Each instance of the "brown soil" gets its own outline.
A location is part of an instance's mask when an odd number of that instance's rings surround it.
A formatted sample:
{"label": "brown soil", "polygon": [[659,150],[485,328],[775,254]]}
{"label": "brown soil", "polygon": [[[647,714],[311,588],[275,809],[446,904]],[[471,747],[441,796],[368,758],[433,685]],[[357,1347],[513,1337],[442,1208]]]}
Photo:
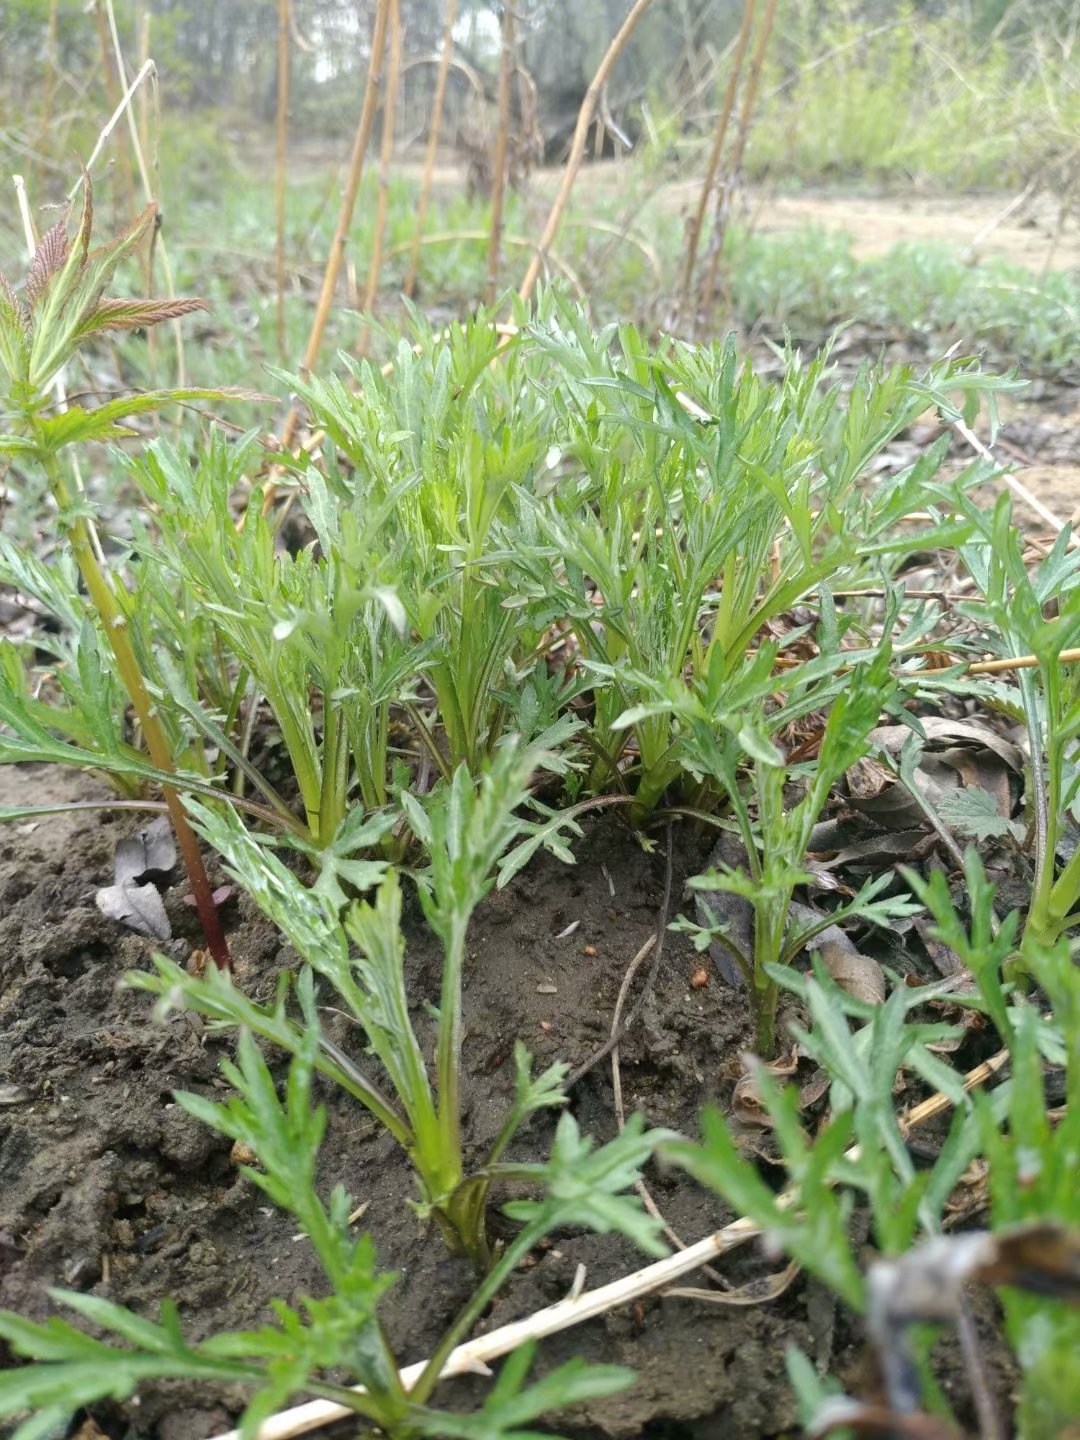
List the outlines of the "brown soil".
{"label": "brown soil", "polygon": [[[177,1087],[215,1093],[219,1058],[230,1046],[187,1015],[153,1024],[148,997],[117,987],[126,969],[148,966],[152,946],[97,913],[93,891],[110,879],[115,842],[141,822],[130,813],[102,811],[60,816],[0,831],[0,1078],[9,1089],[0,1127],[0,1304],[34,1318],[51,1312],[50,1285],[90,1291],[153,1315],[162,1297],[174,1297],[192,1337],[266,1320],[268,1300],[320,1290],[319,1270],[286,1216],[270,1208],[230,1163],[228,1144],[188,1117],[171,1098]],[[466,995],[467,1134],[477,1149],[494,1137],[507,1101],[512,1044],[523,1038],[542,1061],[581,1062],[606,1038],[616,991],[630,959],[656,923],[665,866],[616,821],[599,820],[589,827],[572,870],[545,856],[487,903],[475,921]],[[576,1420],[589,1434],[752,1437],[785,1429],[794,1419],[783,1376],[783,1348],[791,1341],[831,1359],[831,1326],[818,1335],[807,1315],[826,1313],[814,1291],[798,1288],[770,1307],[731,1310],[680,1299],[655,1299],[545,1343],[544,1366],[576,1354],[633,1365],[637,1387]],[[330,1126],[324,1154],[325,1184],[343,1183],[362,1202],[383,1264],[401,1273],[384,1311],[391,1337],[405,1362],[423,1357],[469,1291],[470,1275],[447,1258],[439,1236],[421,1230],[406,1203],[413,1185],[399,1151],[352,1102],[329,1091]],[[698,991],[688,985],[697,957],[672,935],[643,1022],[622,1044],[626,1105],[645,1110],[652,1121],[694,1133],[700,1105],[725,1091],[729,1067],[746,1035],[745,1006],[715,981]],[[581,1264],[594,1286],[637,1267],[642,1260],[623,1239],[562,1235],[534,1268],[520,1272],[491,1311],[491,1327],[531,1312],[566,1294]],[[139,1403],[94,1415],[110,1434],[180,1440],[209,1435],[237,1411],[237,1396],[190,1387],[148,1387]],[[239,981],[252,996],[269,998],[279,970],[294,959],[244,896],[226,910]],[[720,1203],[684,1180],[659,1175],[654,1189],[673,1227],[693,1241],[730,1218]],[[68,772],[6,766],[0,773],[0,797],[7,805],[103,794],[95,783]],[[609,1069],[605,1063],[578,1085],[573,1107],[585,1131],[602,1141],[614,1131]],[[437,951],[414,913],[409,920],[411,979],[418,1002],[437,996]],[[165,898],[177,938],[162,948],[183,963],[197,935],[178,883]],[[675,896],[707,846],[683,834],[675,858]],[[770,1267],[751,1249],[728,1262],[734,1282]],[[546,1121],[525,1136],[523,1153],[544,1154],[551,1137]],[[334,1038],[361,1054],[354,1032],[344,1025]]]}

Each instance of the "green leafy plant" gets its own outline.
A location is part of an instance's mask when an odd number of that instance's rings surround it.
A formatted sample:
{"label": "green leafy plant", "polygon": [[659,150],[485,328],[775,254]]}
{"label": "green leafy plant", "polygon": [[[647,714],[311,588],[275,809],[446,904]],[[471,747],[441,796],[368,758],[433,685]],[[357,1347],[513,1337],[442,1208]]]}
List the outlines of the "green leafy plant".
{"label": "green leafy plant", "polygon": [[[482,314],[438,341],[417,317],[419,355],[404,339],[399,343],[391,377],[348,361],[358,388],[352,394],[340,379],[290,381],[334,442],[350,471],[336,475],[334,500],[356,513],[393,511],[396,532],[388,541],[404,615],[422,647],[424,677],[435,697],[435,715],[429,720],[408,700],[416,731],[436,767],[446,775],[462,760],[475,772],[506,730],[515,705],[511,696],[529,682],[548,616],[538,619],[536,606],[519,605],[510,565],[532,529],[524,496],[534,486],[545,457],[547,419],[516,347],[506,347],[490,315]],[[433,731],[436,718],[446,746],[437,743]],[[522,731],[525,740],[537,739],[536,732]]]}
{"label": "green leafy plant", "polygon": [[[469,922],[476,907],[500,877],[503,884],[544,843],[566,846],[556,831],[519,813],[529,800],[526,782],[538,757],[511,744],[502,746],[476,783],[462,765],[424,807],[411,795],[400,796],[407,818],[430,857],[430,867],[417,876],[422,907],[445,952],[437,1018],[436,1075],[433,1085],[414,1023],[405,980],[401,885],[396,871],[382,861],[341,861],[330,851],[313,889],[307,889],[264,842],[246,830],[235,813],[188,802],[201,833],[223,855],[228,869],[290,940],[305,966],[296,984],[299,1018],[288,1015],[286,986],[273,1007],[261,1008],[246,999],[223,973],[196,978],[159,956],[156,975],[133,973],[131,983],[228,1025],[244,1027],[294,1054],[317,1015],[316,978],[332,987],[336,998],[364,1029],[367,1045],[383,1066],[392,1088],[387,1096],[337,1047],[323,1038],[316,1065],[368,1109],[407,1151],[419,1181],[419,1212],[436,1220],[452,1249],[469,1255],[482,1267],[489,1261],[485,1208],[491,1182],[501,1174],[501,1155],[528,1114],[566,1102],[561,1085],[567,1068],[559,1063],[533,1079],[530,1054],[520,1044],[515,1052],[515,1089],[502,1130],[480,1166],[467,1171],[463,1152],[460,1091],[463,971]],[[362,889],[379,884],[374,900],[347,903],[343,883]]]}
{"label": "green leafy plant", "polygon": [[732,339],[705,349],[668,343],[654,351],[632,326],[595,335],[571,306],[543,300],[528,341],[549,363],[537,374],[556,422],[550,433],[557,475],[533,501],[540,544],[518,546],[519,586],[570,626],[583,669],[593,679],[593,722],[586,738],[594,755],[591,788],[633,782],[639,818],[685,776],[670,718],[655,693],[688,677],[691,686],[734,690],[758,638],[794,605],[826,584],[850,583],[899,562],[910,546],[956,543],[966,528],[947,518],[924,529],[897,533],[897,524],[914,510],[935,507],[949,516],[961,489],[984,472],[971,466],[952,488],[936,479],[948,447],[941,442],[893,480],[863,490],[858,484],[872,458],[931,403],[954,410],[958,394],[968,412],[996,383],[969,364],[943,364],[918,377],[910,367],[861,367],[841,408],[841,388],[828,384],[828,350],[808,363],[788,352],[781,382],[762,381],[738,356]]}
{"label": "green leafy plant", "polygon": [[[726,921],[702,924],[682,918],[675,927],[692,935],[699,949],[718,939],[749,987],[756,1015],[759,1052],[770,1056],[775,1042],[775,1017],[779,990],[773,966],[788,965],[824,926],[846,918],[884,924],[910,913],[913,907],[902,897],[881,897],[882,881],[870,880],[852,900],[818,922],[800,923],[791,919],[791,903],[796,886],[807,882],[805,859],[813,831],[836,781],[867,752],[869,734],[898,691],[891,669],[892,652],[887,638],[847,675],[839,676],[835,652],[785,674],[785,704],[768,706],[776,648],[764,645],[741,685],[692,693],[684,687],[667,702],[682,727],[678,753],[689,770],[714,781],[728,800],[735,830],[746,856],[746,868],[727,865],[691,878],[688,885],[698,892],[726,892],[743,898],[753,911],[752,952],[743,954]],[[827,705],[829,709],[814,762],[789,765],[777,743],[778,732],[793,718]],[[754,760],[748,776],[744,770],[747,755]]]}
{"label": "green leafy plant", "polygon": [[[149,577],[164,576],[153,597],[153,627],[172,662],[167,684],[171,700],[234,767],[234,794],[250,783],[287,824],[290,803],[249,758],[239,715],[253,716],[264,701],[282,740],[303,808],[305,837],[318,849],[330,845],[342,827],[354,789],[367,810],[384,809],[388,803],[390,706],[408,703],[414,677],[425,668],[424,649],[410,638],[382,537],[401,494],[388,495],[380,508],[342,507],[314,468],[305,474],[306,509],[318,542],[293,554],[277,545],[274,523],[260,512],[257,494],[237,526],[231,504],[253,462],[256,436],[228,446],[219,432],[191,465],[163,440],[155,441],[126,467],[155,511],[154,530],[139,527],[134,549]],[[206,661],[225,658],[220,681]]]}
{"label": "green leafy plant", "polygon": [[1030,819],[1034,838],[1035,874],[1024,934],[1048,946],[1080,920],[1080,855],[1071,846],[1067,828],[1080,817],[1080,768],[1077,763],[1077,743],[1080,736],[1080,668],[1062,659],[1063,653],[1080,645],[1080,552],[1070,549],[1070,531],[1063,531],[1049,555],[1034,568],[1024,564],[1022,532],[1012,524],[1010,500],[1004,495],[990,514],[969,506],[975,537],[959,551],[982,602],[964,606],[965,613],[979,620],[979,646],[1001,657],[1035,656],[1035,665],[1017,669],[1007,692],[989,692],[990,704],[1022,713],[1030,741]]}
{"label": "green leafy plant", "polygon": [[[32,260],[21,297],[0,275],[0,369],[6,386],[4,431],[0,436],[0,453],[38,467],[47,481],[56,505],[56,525],[69,545],[135,714],[153,765],[166,778],[175,772],[173,751],[149,689],[131,632],[125,597],[95,543],[92,514],[85,493],[75,487],[62,466],[61,452],[72,445],[124,435],[120,420],[213,391],[158,391],[106,402],[91,411],[79,405],[56,409],[49,400],[48,389],[78,349],[90,339],[106,331],[147,326],[206,307],[201,300],[125,300],[105,296],[115,270],[151,227],[155,212],[150,206],[123,237],[94,250],[90,249],[93,215],[90,181],[84,176],[82,212],[74,242],[69,239],[66,217],[45,234]],[[209,947],[217,963],[228,964],[228,950],[199,852],[175,787],[166,785],[165,796]]]}
{"label": "green leafy plant", "polygon": [[310,1103],[320,1048],[317,1021],[301,1030],[282,1096],[251,1034],[241,1032],[237,1062],[224,1061],[223,1073],[235,1092],[222,1104],[191,1093],[177,1096],[184,1108],[217,1131],[250,1146],[258,1161],[243,1171],[274,1203],[293,1213],[312,1246],[330,1289],[323,1298],[302,1297],[297,1307],[275,1300],[273,1322],[252,1331],[223,1333],[194,1344],[185,1339],[176,1305],[165,1301],[157,1323],[102,1298],[60,1290],[54,1298],[110,1338],[93,1338],[59,1317],[40,1324],[0,1311],[0,1334],[16,1353],[32,1362],[0,1373],[0,1415],[10,1418],[34,1411],[14,1432],[16,1440],[37,1440],[65,1424],[77,1409],[108,1399],[124,1399],[150,1378],[243,1383],[255,1391],[240,1424],[245,1437],[297,1393],[333,1400],[395,1440],[452,1435],[468,1440],[529,1440],[536,1432],[521,1428],[545,1413],[617,1392],[634,1380],[627,1369],[572,1360],[531,1386],[526,1383],[534,1347],[526,1345],[507,1360],[486,1400],[474,1415],[447,1414],[429,1403],[446,1361],[526,1254],[552,1231],[572,1224],[623,1233],[651,1254],[663,1253],[656,1223],[629,1191],[650,1154],[669,1132],[647,1130],[636,1116],[616,1139],[596,1150],[568,1114],[561,1117],[548,1163],[519,1167],[513,1175],[540,1188],[539,1197],[506,1206],[520,1227],[442,1339],[415,1382],[406,1389],[378,1316],[379,1301],[396,1278],[378,1270],[370,1236],[353,1237],[348,1220],[353,1201],[341,1186],[324,1203],[316,1186],[316,1163],[326,1124],[325,1110]]}
{"label": "green leafy plant", "polygon": [[[971,966],[976,991],[967,995],[940,983],[917,988],[896,984],[884,1005],[873,1005],[839,989],[816,958],[809,976],[771,966],[776,982],[799,997],[809,1013],[811,1028],[791,1027],[798,1045],[828,1074],[831,1118],[811,1141],[794,1087],[783,1091],[763,1065],[756,1072],[758,1090],[774,1131],[790,1184],[779,1196],[765,1183],[717,1110],[705,1112],[702,1145],[680,1141],[665,1146],[663,1152],[723,1196],[860,1314],[875,1307],[849,1229],[854,1205],[866,1205],[878,1253],[906,1264],[918,1240],[941,1235],[944,1208],[969,1161],[981,1154],[989,1164],[992,1230],[1011,1233],[1019,1221],[1051,1222],[1067,1232],[1078,1220],[1071,1170],[1079,1144],[1072,1116],[1055,1127],[1047,1117],[1042,1071],[1044,1061],[1065,1066],[1070,1095],[1080,1073],[1078,980],[1066,943],[1047,950],[1029,937],[1024,942],[1025,967],[1038,976],[1054,1006],[1046,1018],[1007,980],[1007,962],[1014,954],[1020,916],[1014,912],[999,925],[993,914],[994,891],[974,850],[966,856],[966,894],[973,916],[970,927],[959,917],[940,871],[927,883],[910,871],[906,878],[934,917],[933,936],[956,946]],[[1004,1291],[1008,1332],[1025,1378],[1019,1414],[1026,1419],[1020,1433],[1034,1437],[1056,1432],[1044,1417],[1075,1413],[1075,1389],[1065,1357],[1075,1342],[1076,1311],[1038,1302],[1028,1292]],[[939,1054],[940,1044],[959,1033],[957,1026],[918,1019],[917,1012],[946,991],[953,1002],[981,1011],[991,1020],[1010,1055],[1011,1075],[990,1096],[967,1095],[962,1078]],[[956,1109],[947,1136],[931,1167],[917,1168],[893,1091],[902,1070],[945,1095]],[[789,1368],[810,1411],[827,1401],[827,1387],[810,1383],[807,1366],[795,1355]],[[994,1281],[1067,1297],[1069,1288],[1013,1268],[1018,1277]],[[913,1360],[926,1403],[941,1408],[925,1348]]]}

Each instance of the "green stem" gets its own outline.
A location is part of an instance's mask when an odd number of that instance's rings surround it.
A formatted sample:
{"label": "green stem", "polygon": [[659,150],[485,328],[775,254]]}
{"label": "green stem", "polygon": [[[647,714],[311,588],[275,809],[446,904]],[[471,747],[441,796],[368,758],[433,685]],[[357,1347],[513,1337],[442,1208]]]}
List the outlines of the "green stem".
{"label": "green stem", "polygon": [[453,1164],[460,1176],[461,1170],[460,1086],[460,1067],[462,1035],[461,993],[468,920],[454,915],[446,945],[444,969],[441,989],[437,1055],[438,1107],[441,1147],[445,1162]]}
{"label": "green stem", "polygon": [[424,1405],[430,1397],[452,1351],[471,1329],[517,1265],[543,1237],[547,1227],[538,1221],[524,1228],[507,1247],[437,1345],[422,1374],[409,1392],[410,1401],[415,1405]]}
{"label": "green stem", "polygon": [[754,995],[757,1020],[757,1052],[764,1059],[772,1058],[775,1047],[775,1031],[779,989],[777,983],[766,973],[765,965],[779,961],[790,896],[790,891],[781,906],[770,903],[755,907],[754,966]]}
{"label": "green stem", "polygon": [[323,765],[318,824],[318,843],[324,846],[329,844],[344,818],[348,760],[348,748],[344,742],[342,713],[339,706],[334,704],[330,692],[326,690],[324,697]]}
{"label": "green stem", "polygon": [[[167,774],[175,773],[172,751],[156,708],[146,687],[127,628],[127,618],[94,552],[86,518],[78,515],[68,525],[69,542],[92,602],[100,618],[154,765]],[[179,795],[175,789],[165,785],[163,792],[210,954],[217,965],[228,968],[231,964],[227,943],[199,849]],[[70,511],[73,500],[55,455],[41,450],[39,458],[62,516]]]}
{"label": "green stem", "polygon": [[1055,754],[1052,703],[1053,666],[1043,670],[1047,698],[1046,714],[1047,752],[1045,764],[1043,750],[1043,723],[1037,686],[1031,672],[1020,672],[1017,677],[1023,701],[1030,745],[1032,789],[1035,797],[1036,817],[1036,872],[1026,928],[1030,927],[1033,934],[1044,935],[1050,920],[1059,819],[1059,800],[1060,758]]}

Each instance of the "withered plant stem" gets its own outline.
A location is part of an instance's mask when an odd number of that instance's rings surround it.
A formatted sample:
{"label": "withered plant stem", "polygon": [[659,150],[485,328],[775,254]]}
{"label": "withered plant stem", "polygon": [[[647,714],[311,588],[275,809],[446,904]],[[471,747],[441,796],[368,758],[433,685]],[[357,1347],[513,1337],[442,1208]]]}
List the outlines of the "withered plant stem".
{"label": "withered plant stem", "polygon": [[716,205],[716,220],[710,246],[709,264],[702,296],[701,312],[707,318],[711,309],[724,242],[729,196],[726,189],[735,183],[740,172],[753,114],[760,77],[776,14],[777,0],[766,0],[766,5],[752,58],[742,103],[738,126],[725,181],[719,189]]}
{"label": "withered plant stem", "polygon": [[[1006,657],[967,664],[964,668],[965,675],[989,675],[1008,672],[1021,669],[1035,668],[1042,663],[1037,655],[1030,654],[1016,657]],[[1058,664],[1075,663],[1080,661],[1080,648],[1068,648],[1062,650],[1056,657]],[[941,673],[954,669],[956,665],[940,665],[927,668],[917,673],[921,675]],[[956,664],[964,664],[960,660]]]}
{"label": "withered plant stem", "polygon": [[[156,202],[157,197],[132,107],[130,91],[125,107],[128,132],[146,203]],[[167,298],[176,299],[174,279],[163,230],[155,229],[148,257],[146,274],[149,288],[152,278],[152,259],[155,254],[160,257],[163,280]],[[124,73],[123,55],[116,22],[113,0],[104,0],[110,38],[118,72],[122,78]],[[172,322],[176,359],[176,385],[181,388],[185,385],[185,355],[182,328],[178,319]],[[156,73],[152,62],[148,60],[150,77],[156,85]],[[148,30],[143,30],[143,37],[148,45]]]}
{"label": "withered plant stem", "polygon": [[486,301],[488,305],[494,304],[498,285],[507,169],[508,138],[510,118],[510,84],[512,55],[514,40],[514,11],[510,0],[504,0],[497,107],[497,129],[495,138],[492,169],[491,221],[487,265]]}
{"label": "withered plant stem", "polygon": [[439,59],[419,201],[405,285],[405,294],[410,297],[414,294],[418,270],[420,246],[424,232],[431,194],[434,170],[436,162],[446,88],[453,48],[453,29],[457,12],[457,0],[447,0],[442,50]]}
{"label": "withered plant stem", "polygon": [[[86,518],[78,514],[71,522],[68,531],[71,547],[91,601],[99,616],[152,761],[158,770],[169,775],[175,772],[172,751],[154,703],[146,686],[127,627],[127,620],[109,578],[95,555]],[[163,791],[210,955],[219,967],[230,967],[230,957],[221,921],[193,830],[177,790],[164,786]],[[55,456],[47,456],[41,460],[61,514],[71,511],[74,499]]]}
{"label": "withered plant stem", "polygon": [[681,307],[684,313],[690,301],[694,273],[701,234],[717,173],[741,75],[744,58],[752,28],[757,0],[745,0],[741,22],[722,108],[713,141],[696,211],[689,228],[682,286]]}
{"label": "withered plant stem", "polygon": [[277,81],[275,204],[275,253],[277,341],[279,358],[284,363],[286,358],[285,299],[286,277],[286,246],[285,242],[286,204],[287,119],[288,115],[290,72],[290,0],[278,0],[278,58]]}
{"label": "withered plant stem", "polygon": [[[355,135],[335,231],[305,352],[300,368],[301,376],[306,378],[317,361],[343,260],[380,92],[386,35],[392,0],[379,0],[373,28],[371,53],[361,112]],[[280,448],[285,449],[291,445],[299,417],[299,407],[293,403],[286,417],[280,440]],[[267,485],[263,510],[268,510],[273,504],[274,486]]]}
{"label": "withered plant stem", "polygon": [[[106,96],[111,114],[119,105],[123,88],[118,82],[116,71],[116,61],[111,49],[106,16],[102,0],[98,0],[94,8],[101,52],[103,73]],[[134,221],[138,213],[132,156],[126,136],[121,129],[116,138],[117,160],[122,179],[128,212],[124,223],[129,224]],[[149,294],[149,256],[143,253],[140,246],[140,260],[143,270],[143,278]]]}
{"label": "withered plant stem", "polygon": [[47,141],[52,119],[56,74],[58,66],[57,49],[57,0],[49,0],[49,9],[45,53],[42,110],[36,146],[38,157],[34,178],[34,192],[36,197],[40,197]]}
{"label": "withered plant stem", "polygon": [[519,288],[519,297],[526,302],[532,298],[537,282],[545,266],[549,250],[557,237],[575,181],[585,154],[589,132],[601,95],[615,64],[637,26],[649,8],[652,0],[637,0],[611,42],[587,90],[579,112],[570,151],[559,188],[537,248]]}
{"label": "withered plant stem", "polygon": [[[382,266],[384,240],[387,220],[394,137],[394,126],[401,58],[401,26],[398,0],[391,0],[390,26],[390,53],[384,97],[376,214],[368,275],[361,308],[364,317],[374,313]],[[362,323],[357,345],[357,354],[363,360],[368,349],[371,328],[365,319]]]}

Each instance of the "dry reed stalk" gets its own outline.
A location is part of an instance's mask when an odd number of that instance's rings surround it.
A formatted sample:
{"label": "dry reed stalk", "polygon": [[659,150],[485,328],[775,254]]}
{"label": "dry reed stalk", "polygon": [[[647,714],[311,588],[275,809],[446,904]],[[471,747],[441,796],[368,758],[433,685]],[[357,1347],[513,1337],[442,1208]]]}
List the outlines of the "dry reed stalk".
{"label": "dry reed stalk", "polygon": [[[390,27],[390,54],[384,98],[376,213],[369,268],[361,309],[365,316],[374,313],[382,266],[394,140],[394,127],[401,59],[402,28],[400,23],[399,0],[391,0]],[[365,318],[362,322],[356,349],[359,358],[365,358],[370,340],[371,327]]]}
{"label": "dry reed stalk", "polygon": [[[341,266],[362,174],[380,89],[387,27],[392,0],[379,0],[373,30],[371,53],[362,107],[350,158],[348,172],[332,244],[305,353],[299,369],[305,379],[317,361]],[[299,408],[295,403],[290,406],[279,442],[280,448],[285,449],[291,444],[299,418]],[[267,485],[263,510],[273,503],[274,487]]]}
{"label": "dry reed stalk", "polygon": [[712,238],[708,272],[702,296],[702,311],[706,316],[711,308],[726,228],[726,217],[730,188],[741,170],[744,152],[749,133],[761,72],[776,14],[777,0],[766,0],[766,6],[751,62],[727,178],[721,185],[717,196],[716,221]]}
{"label": "dry reed stalk", "polygon": [[[118,113],[121,101],[121,88],[117,74],[115,58],[110,44],[106,14],[102,0],[94,6],[100,46],[106,98],[111,113]],[[133,162],[126,135],[121,131],[116,138],[117,162],[122,178],[128,213],[123,225],[132,223],[137,216],[138,208],[136,197]],[[149,279],[148,256],[140,246],[139,260],[144,272],[143,278],[149,295]]]}
{"label": "dry reed stalk", "polygon": [[429,207],[448,77],[453,46],[453,29],[457,12],[457,0],[447,0],[442,51],[439,58],[434,97],[413,241],[404,289],[406,296],[412,297],[416,285],[420,247]]}
{"label": "dry reed stalk", "polygon": [[615,64],[638,24],[650,6],[652,0],[637,0],[610,44],[588,88],[580,109],[570,150],[561,182],[536,251],[519,288],[519,298],[527,302],[532,296],[562,222],[572,189],[584,157],[589,133],[601,95]]}
{"label": "dry reed stalk", "polygon": [[[990,675],[1037,667],[1042,663],[1037,656],[1031,654],[1015,657],[1004,657],[991,660],[971,663],[965,666],[962,672],[966,675]],[[1068,664],[1080,661],[1080,648],[1069,648],[1061,650],[1056,658],[1058,664]],[[942,673],[956,668],[955,664],[929,667],[917,673],[921,675]]]}
{"label": "dry reed stalk", "polygon": [[[148,57],[140,69],[138,80],[130,88],[123,104],[126,114],[128,132],[146,203],[156,202],[156,197],[130,98],[144,72],[156,85],[156,67]],[[168,299],[176,299],[174,280],[163,231],[157,228],[153,238],[153,253],[160,256],[164,289]],[[104,0],[110,37],[117,70],[120,76],[124,76],[125,68],[116,21],[113,0]],[[181,388],[185,385],[184,341],[181,323],[178,319],[172,322],[176,353],[176,385]]]}
{"label": "dry reed stalk", "polygon": [[48,17],[41,121],[36,146],[38,156],[34,179],[34,194],[40,195],[44,166],[45,152],[52,116],[57,66],[57,0],[50,0]]}
{"label": "dry reed stalk", "polygon": [[742,18],[736,42],[732,65],[696,211],[689,228],[682,286],[681,306],[684,311],[689,302],[701,233],[716,177],[742,71],[742,67],[752,28],[757,0],[745,0]]}
{"label": "dry reed stalk", "polygon": [[[1047,507],[1011,472],[1001,471],[998,476],[1024,504],[1055,530],[1057,534],[1069,527],[1069,523]],[[949,422],[954,430],[984,459],[996,465],[995,457],[989,449],[961,418]],[[1069,540],[1068,549],[1074,549],[1080,543],[1075,534]]]}
{"label": "dry reed stalk", "polygon": [[510,0],[504,0],[497,106],[497,129],[494,148],[492,180],[492,206],[487,268],[486,301],[489,306],[494,304],[498,284],[506,182],[508,143],[510,116],[510,87],[511,63],[514,39],[514,11]]}
{"label": "dry reed stalk", "polygon": [[[738,1219],[697,1243],[594,1290],[575,1293],[540,1311],[467,1342],[453,1350],[440,1378],[473,1373],[486,1374],[488,1363],[514,1351],[525,1343],[546,1337],[590,1320],[660,1289],[762,1234],[760,1228],[747,1218]],[[334,1402],[318,1400],[283,1411],[261,1423],[254,1440],[291,1440],[356,1413]],[[939,1090],[898,1119],[903,1136],[953,1107],[952,1099]],[[965,1093],[979,1088],[1008,1065],[1009,1050],[1002,1049],[961,1077]],[[403,1368],[399,1377],[407,1389],[423,1374],[427,1362],[423,1361]],[[793,1208],[798,1202],[798,1190],[789,1188],[776,1197],[779,1202]],[[862,1149],[854,1145],[842,1156],[846,1162],[858,1161]],[[212,1440],[241,1440],[239,1431],[233,1430]]]}
{"label": "dry reed stalk", "polygon": [[285,199],[286,187],[287,121],[290,74],[290,0],[278,0],[278,52],[276,138],[275,217],[276,326],[279,359],[284,363],[286,356],[285,313],[286,260],[285,232],[286,210]]}

